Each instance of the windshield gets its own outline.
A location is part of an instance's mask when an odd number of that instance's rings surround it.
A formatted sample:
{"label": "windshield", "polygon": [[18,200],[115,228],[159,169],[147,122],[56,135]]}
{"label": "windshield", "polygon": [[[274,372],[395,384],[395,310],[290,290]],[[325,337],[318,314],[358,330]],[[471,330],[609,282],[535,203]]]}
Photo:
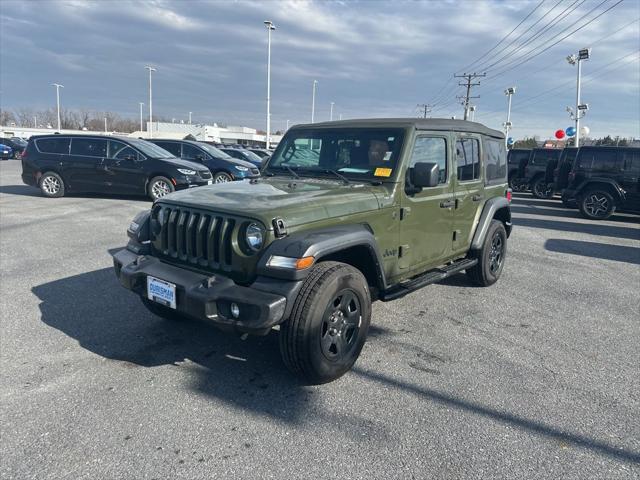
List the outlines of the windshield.
{"label": "windshield", "polygon": [[246,158],[253,162],[261,163],[263,159],[254,153],[248,150],[243,150],[241,151],[245,154]]}
{"label": "windshield", "polygon": [[175,156],[168,151],[158,146],[153,143],[142,140],[127,140],[145,155],[145,156],[153,158],[174,158]]}
{"label": "windshield", "polygon": [[228,155],[228,154],[217,148],[209,144],[202,142],[198,142],[199,147],[200,147],[216,158],[221,158],[228,159],[233,158]]}
{"label": "windshield", "polygon": [[301,129],[289,132],[281,142],[277,150],[266,165],[266,172],[287,174],[288,168],[300,175],[337,172],[350,179],[374,180],[379,181],[391,176],[396,165],[404,134],[403,129],[345,128],[337,129]]}

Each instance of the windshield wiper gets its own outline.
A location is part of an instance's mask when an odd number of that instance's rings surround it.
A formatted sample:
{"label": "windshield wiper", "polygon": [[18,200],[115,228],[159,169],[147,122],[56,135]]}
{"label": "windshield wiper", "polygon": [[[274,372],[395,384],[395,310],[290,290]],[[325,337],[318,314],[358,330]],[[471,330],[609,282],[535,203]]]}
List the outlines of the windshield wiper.
{"label": "windshield wiper", "polygon": [[330,173],[334,175],[340,179],[347,185],[351,183],[349,179],[343,175],[336,171],[331,169],[325,169],[324,172],[326,173]]}
{"label": "windshield wiper", "polygon": [[300,177],[292,168],[287,165],[286,165],[280,164],[282,165],[278,165],[282,168],[285,168],[294,178],[299,179]]}

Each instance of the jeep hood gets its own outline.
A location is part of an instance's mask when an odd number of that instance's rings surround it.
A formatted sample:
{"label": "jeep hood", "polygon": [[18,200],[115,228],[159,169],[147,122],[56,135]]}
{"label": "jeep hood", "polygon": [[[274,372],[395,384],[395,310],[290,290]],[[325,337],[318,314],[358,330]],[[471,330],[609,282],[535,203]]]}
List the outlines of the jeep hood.
{"label": "jeep hood", "polygon": [[284,220],[288,228],[316,221],[368,211],[380,209],[382,204],[378,199],[389,195],[384,187],[357,183],[346,185],[331,180],[303,178],[299,179],[277,177],[268,179],[263,177],[258,182],[240,181],[204,186],[176,192],[161,198],[158,202],[164,204],[184,205],[188,207],[226,213],[261,220],[270,230],[272,218],[279,217]]}

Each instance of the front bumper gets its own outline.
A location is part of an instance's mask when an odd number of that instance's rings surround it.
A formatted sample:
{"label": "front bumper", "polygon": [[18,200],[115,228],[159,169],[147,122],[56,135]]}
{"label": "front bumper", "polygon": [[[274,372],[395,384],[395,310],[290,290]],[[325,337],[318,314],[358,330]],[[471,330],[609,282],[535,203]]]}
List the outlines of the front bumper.
{"label": "front bumper", "polygon": [[[138,255],[125,248],[113,255],[115,273],[122,286],[147,299],[147,276],[150,275],[176,285],[176,311],[184,315],[211,322],[222,330],[261,335],[267,333],[274,326],[284,321],[287,308],[287,297],[291,298],[297,291],[298,285],[291,285],[289,290],[284,290],[276,293],[259,290],[253,285],[249,287],[238,285],[230,279],[219,275],[205,275],[165,263],[152,256]],[[230,307],[232,302],[238,305],[240,313],[239,318],[233,318]]]}

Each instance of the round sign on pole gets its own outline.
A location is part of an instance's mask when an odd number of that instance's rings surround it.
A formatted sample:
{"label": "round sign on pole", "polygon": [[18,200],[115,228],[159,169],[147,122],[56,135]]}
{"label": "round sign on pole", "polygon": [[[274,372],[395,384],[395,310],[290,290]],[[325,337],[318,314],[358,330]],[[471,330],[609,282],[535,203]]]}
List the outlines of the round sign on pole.
{"label": "round sign on pole", "polygon": [[576,130],[575,127],[571,126],[567,128],[566,127],[565,132],[568,137],[572,137],[576,134]]}
{"label": "round sign on pole", "polygon": [[555,136],[557,139],[561,139],[565,137],[565,133],[564,130],[560,129],[555,132]]}
{"label": "round sign on pole", "polygon": [[590,131],[589,127],[585,126],[583,126],[580,128],[580,132],[581,136],[588,136],[590,132]]}
{"label": "round sign on pole", "polygon": [[514,143],[514,139],[512,137],[508,137],[507,142],[508,145],[513,145]]}

